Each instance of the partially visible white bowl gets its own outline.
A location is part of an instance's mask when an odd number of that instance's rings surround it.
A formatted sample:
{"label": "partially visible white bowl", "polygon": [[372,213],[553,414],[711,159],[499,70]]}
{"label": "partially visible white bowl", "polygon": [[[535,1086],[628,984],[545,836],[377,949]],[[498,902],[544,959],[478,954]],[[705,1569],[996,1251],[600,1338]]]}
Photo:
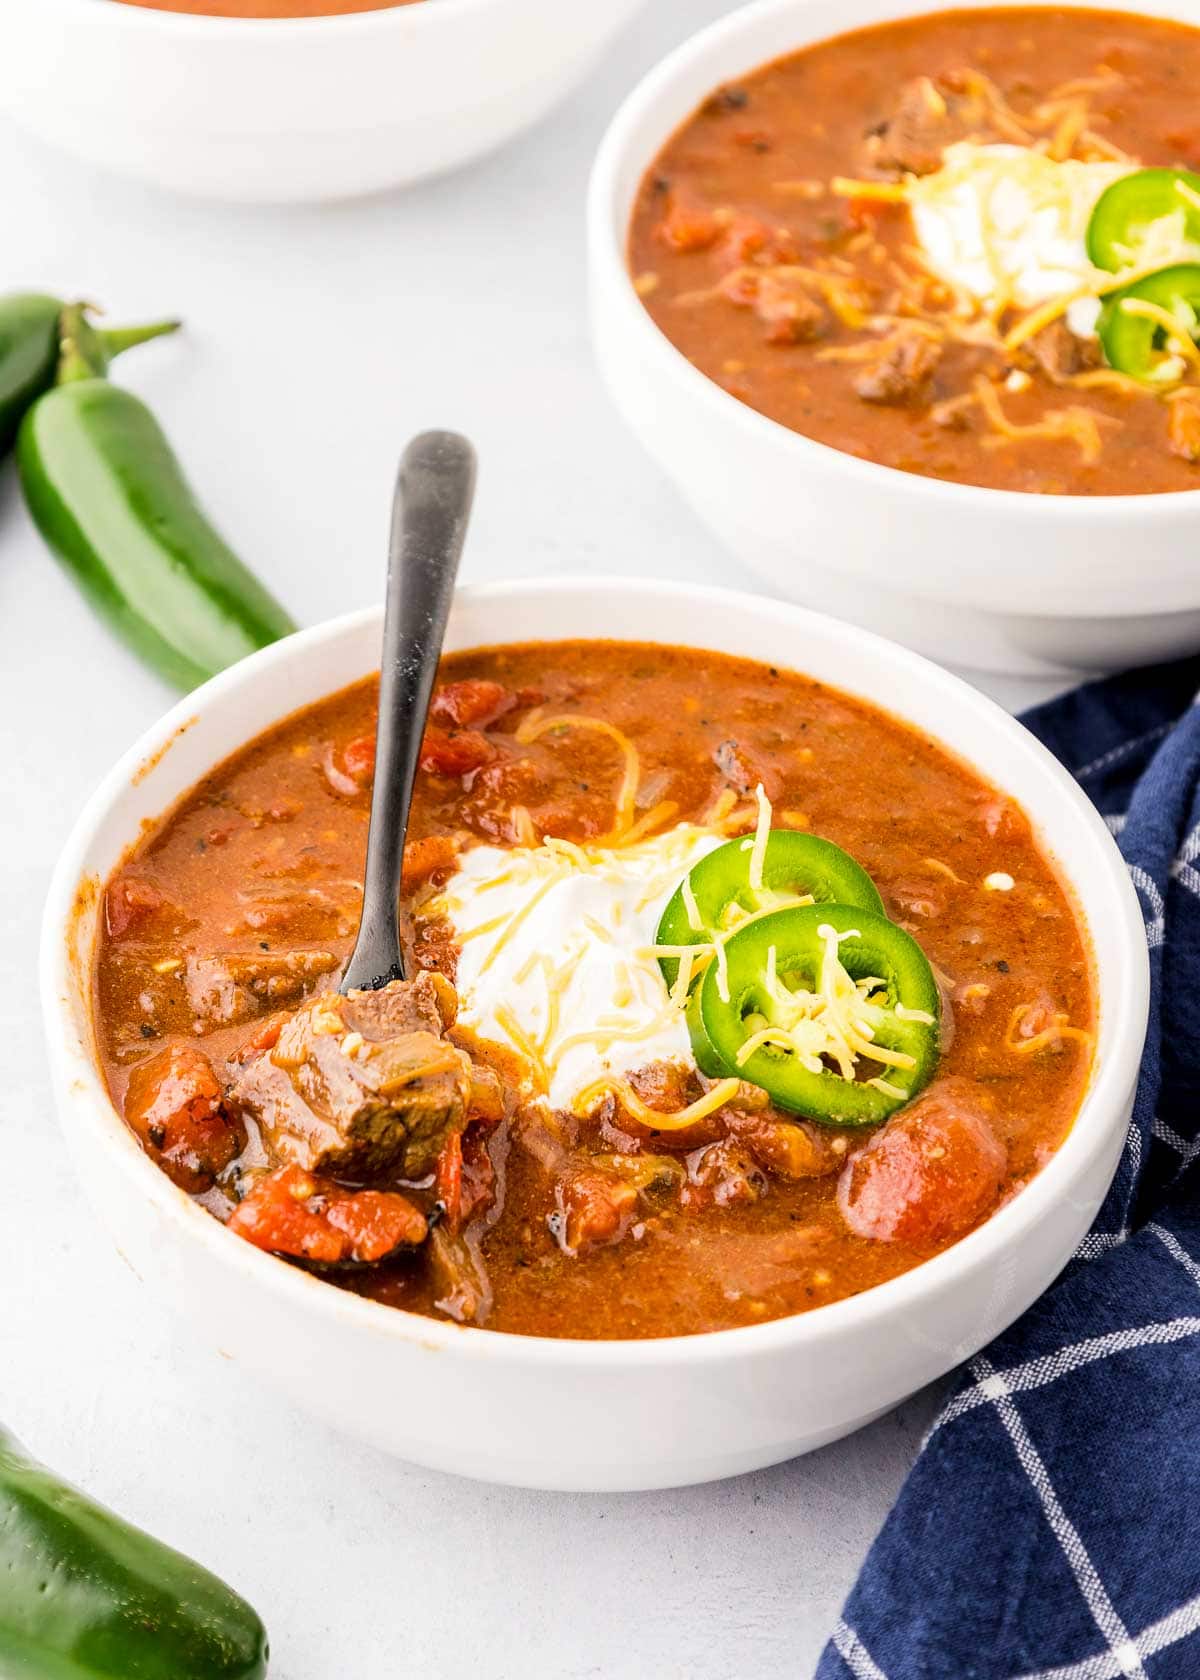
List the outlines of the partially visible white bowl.
{"label": "partially visible white bowl", "polygon": [[[958,666],[1031,674],[1108,669],[1174,656],[1200,647],[1200,490],[1140,496],[1062,497],[1000,491],[938,481],[859,459],[789,430],[738,401],[693,367],[660,331],[633,290],[626,257],[630,214],[640,181],[663,145],[714,88],[828,36],[932,8],[912,0],[758,0],[699,32],[661,62],[632,92],[610,125],[594,166],[589,199],[589,264],[594,341],[601,373],[628,424],[703,519],[747,566],[785,594],[867,626]],[[1198,0],[1161,0],[1134,8],[1117,0],[1115,5],[1200,25]],[[1067,0],[1104,8],[1111,0]]]}
{"label": "partially visible white bowl", "polygon": [[598,53],[644,0],[608,0],[604,5],[564,4],[562,0],[434,0],[359,14],[294,20],[259,20],[188,15],[129,6],[114,0],[5,0],[0,7],[0,103],[24,127],[83,158],[183,193],[246,201],[323,200],[370,193],[452,169],[499,146],[540,118],[578,83]]}
{"label": "partially visible white bowl", "polygon": [[96,1062],[90,988],[101,884],[142,830],[219,761],[283,717],[377,667],[381,614],[365,612],[305,631],[242,662],[178,704],[108,775],[80,818],[56,870],[46,909],[41,967],[42,996],[57,1105],[86,1189],[122,1254],[195,1331],[279,1386],[300,1405],[406,1459],[483,1479],[558,1489],[644,1489],[714,1479],[787,1459],[855,1429],[962,1360],[1010,1323],[1056,1276],[1096,1214],[1125,1140],[1147,1016],[1148,964],[1142,912],[1109,831],[1071,777],[1019,724],[971,687],[906,651],[847,625],[760,597],[674,585],[598,579],[519,583],[459,591],[447,647],[577,638],[643,639],[719,650],[795,668],[885,708],[941,741],[1022,803],[1077,899],[1092,936],[1099,1004],[1098,1057],[1076,1126],[1038,1177],[982,1227],[929,1263],[864,1294],[806,1314],[743,1329],[649,1341],[582,1342],[506,1335],[409,1314],[345,1293],[239,1241],[178,1189],[144,1156],[112,1105]]}

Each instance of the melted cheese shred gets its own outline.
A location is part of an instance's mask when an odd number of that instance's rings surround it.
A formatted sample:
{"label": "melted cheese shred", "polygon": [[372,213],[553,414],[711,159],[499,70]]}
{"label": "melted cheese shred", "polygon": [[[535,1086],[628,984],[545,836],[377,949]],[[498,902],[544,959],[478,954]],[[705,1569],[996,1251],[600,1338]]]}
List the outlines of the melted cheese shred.
{"label": "melted cheese shred", "polygon": [[672,1131],[685,1129],[719,1110],[737,1095],[742,1083],[734,1077],[719,1081],[700,1098],[683,1109],[672,1111],[660,1111],[649,1106],[639,1097],[627,1080],[609,1077],[600,1079],[579,1094],[578,1105],[580,1113],[588,1113],[607,1095],[612,1094],[626,1113],[638,1123],[657,1131]]}
{"label": "melted cheese shred", "polygon": [[1090,1048],[1094,1042],[1094,1034],[1084,1029],[1071,1025],[1067,1015],[1060,1012],[1055,1013],[1049,1025],[1037,1032],[1026,1037],[1018,1036],[1021,1023],[1030,1012],[1032,1005],[1018,1005],[1012,1012],[1004,1042],[1005,1048],[1013,1054],[1029,1055],[1065,1040],[1078,1042]]}
{"label": "melted cheese shred", "polygon": [[984,438],[985,443],[994,443],[1040,440],[1073,442],[1077,445],[1085,462],[1091,464],[1098,460],[1104,448],[1097,416],[1089,410],[1075,405],[1047,412],[1040,421],[1027,424],[1017,424],[1005,413],[994,385],[984,374],[978,374],[973,383],[973,392],[985,418],[996,434],[995,438]]}

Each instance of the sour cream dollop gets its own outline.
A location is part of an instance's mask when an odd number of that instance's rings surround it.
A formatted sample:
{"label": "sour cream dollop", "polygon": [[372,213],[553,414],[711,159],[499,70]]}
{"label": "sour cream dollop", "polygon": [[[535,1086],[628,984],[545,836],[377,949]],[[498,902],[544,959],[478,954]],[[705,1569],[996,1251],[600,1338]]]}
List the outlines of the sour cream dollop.
{"label": "sour cream dollop", "polygon": [[460,948],[457,972],[461,1022],[481,1035],[516,1049],[530,1064],[532,1086],[556,1108],[572,1108],[580,1095],[602,1077],[617,1077],[651,1061],[692,1060],[681,1010],[672,1005],[657,961],[650,953],[664,905],[693,865],[722,842],[722,837],[688,823],[627,847],[579,846],[553,839],[536,848],[477,846],[462,855],[460,865],[430,909],[449,920]]}
{"label": "sour cream dollop", "polygon": [[[1013,144],[961,142],[946,148],[940,170],[911,181],[910,203],[917,239],[932,269],[986,307],[1003,300],[1023,309],[1072,292],[1099,274],[1087,258],[1085,235],[1095,202],[1112,182],[1131,171],[1129,165],[1098,161],[1056,160],[1032,148]],[[1068,324],[1079,334],[1091,333],[1099,307],[1093,299],[1080,299],[1068,313]]]}

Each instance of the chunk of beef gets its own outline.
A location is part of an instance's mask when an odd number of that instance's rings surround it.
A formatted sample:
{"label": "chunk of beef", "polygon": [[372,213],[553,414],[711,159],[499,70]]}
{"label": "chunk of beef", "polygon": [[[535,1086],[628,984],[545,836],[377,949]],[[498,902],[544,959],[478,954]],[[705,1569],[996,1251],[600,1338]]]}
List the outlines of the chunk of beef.
{"label": "chunk of beef", "polygon": [[431,1171],[447,1137],[465,1125],[472,1097],[473,1071],[469,1057],[443,1037],[456,1011],[453,990],[439,975],[423,972],[411,981],[396,981],[376,992],[354,992],[345,997],[325,993],[299,1009],[284,1024],[274,1047],[244,1068],[228,1095],[236,1111],[254,1117],[273,1160],[302,1166],[306,1171],[364,1183],[388,1176],[417,1179]]}
{"label": "chunk of beef", "polygon": [[800,254],[795,238],[788,228],[770,224],[751,214],[741,212],[724,226],[714,257],[721,265],[740,268],[753,264],[765,267],[796,263]]}
{"label": "chunk of beef", "polygon": [[942,345],[915,324],[905,323],[879,342],[875,355],[863,364],[854,381],[855,393],[864,401],[888,405],[901,405],[920,399],[942,356]]}
{"label": "chunk of beef", "polygon": [[734,271],[720,283],[719,289],[723,296],[737,307],[751,309],[762,323],[765,342],[782,345],[813,341],[824,331],[828,320],[827,311],[812,296],[798,279],[765,271],[761,273],[740,269]]}
{"label": "chunk of beef", "polygon": [[1098,340],[1081,337],[1071,330],[1064,319],[1058,318],[1025,342],[1023,358],[1032,369],[1041,372],[1055,382],[1099,366],[1101,359]]}
{"label": "chunk of beef", "polygon": [[971,136],[986,136],[993,133],[992,109],[983,78],[960,74],[934,80],[924,75],[902,85],[893,115],[868,137],[864,158],[869,167],[920,175],[934,172],[941,166],[944,147]]}
{"label": "chunk of beef", "polygon": [[551,1230],[565,1254],[576,1256],[590,1249],[620,1242],[637,1218],[640,1195],[635,1184],[615,1172],[572,1166],[557,1182],[555,1193],[556,1210],[550,1221]]}
{"label": "chunk of beef", "polygon": [[277,1254],[325,1265],[377,1263],[402,1249],[419,1245],[427,1235],[427,1219],[411,1202],[399,1193],[368,1190],[350,1192],[312,1175],[297,1165],[288,1165],[259,1178],[228,1221],[228,1228],[255,1246]]}
{"label": "chunk of beef", "polygon": [[339,959],[330,952],[283,951],[279,952],[230,952],[208,957],[190,956],[184,967],[184,988],[191,1011],[201,1030],[241,1024],[267,1011],[298,1002],[316,981],[339,966]]}
{"label": "chunk of beef", "polygon": [[1200,462],[1200,389],[1185,389],[1176,394],[1168,404],[1168,445],[1170,452],[1190,462]]}
{"label": "chunk of beef", "polygon": [[885,1124],[847,1163],[838,1184],[838,1204],[849,1228],[860,1237],[927,1248],[961,1237],[993,1209],[1000,1194],[1007,1170],[1007,1154],[968,1083],[950,1078],[935,1086]]}
{"label": "chunk of beef", "polygon": [[847,1145],[841,1134],[796,1118],[786,1118],[770,1105],[762,1112],[753,1112],[732,1105],[726,1112],[730,1132],[749,1152],[758,1165],[777,1178],[793,1181],[822,1177],[837,1171],[845,1160]]}
{"label": "chunk of beef", "polygon": [[444,835],[431,835],[409,842],[404,849],[402,876],[402,891],[406,894],[414,893],[436,875],[453,870],[457,861],[458,845],[453,837]]}
{"label": "chunk of beef", "polygon": [[683,1175],[676,1165],[653,1156],[608,1154],[591,1157],[568,1149],[558,1131],[528,1112],[523,1115],[515,1136],[551,1182],[555,1209],[547,1217],[547,1226],[564,1254],[574,1257],[590,1249],[620,1242],[637,1221],[642,1193],[676,1186]]}
{"label": "chunk of beef", "polygon": [[124,1104],[125,1119],[145,1150],[180,1188],[193,1194],[210,1188],[217,1177],[246,1147],[245,1127],[223,1106],[221,1085],[206,1055],[192,1046],[173,1044],[132,1069]]}
{"label": "chunk of beef", "polygon": [[764,327],[763,336],[768,344],[783,345],[812,342],[824,332],[828,318],[826,310],[798,284],[790,283],[771,275],[763,275],[759,283],[754,311]]}
{"label": "chunk of beef", "polygon": [[723,1207],[756,1202],[767,1193],[768,1186],[766,1176],[752,1154],[733,1139],[728,1138],[696,1149],[687,1159],[688,1185],[684,1193],[685,1205],[702,1206],[711,1202]]}
{"label": "chunk of beef", "polygon": [[435,1304],[439,1310],[458,1323],[485,1324],[493,1303],[493,1291],[488,1271],[480,1253],[480,1228],[452,1233],[445,1224],[438,1224],[431,1230],[426,1252],[431,1277],[438,1294]]}
{"label": "chunk of beef", "polygon": [[161,912],[170,908],[163,894],[150,883],[133,877],[122,877],[110,884],[105,897],[105,916],[108,933],[112,939],[119,940],[131,934],[137,934],[155,921]]}

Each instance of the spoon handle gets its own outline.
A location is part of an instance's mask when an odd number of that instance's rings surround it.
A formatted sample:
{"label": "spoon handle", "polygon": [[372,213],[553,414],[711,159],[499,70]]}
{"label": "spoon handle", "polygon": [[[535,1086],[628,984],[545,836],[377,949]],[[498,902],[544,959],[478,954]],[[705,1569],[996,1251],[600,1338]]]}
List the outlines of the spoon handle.
{"label": "spoon handle", "polygon": [[375,771],[367,849],[362,916],[355,947],[338,989],[375,989],[404,976],[398,914],[405,835],[423,735],[475,488],[476,458],[472,444],[454,432],[430,431],[415,437],[406,448],[399,469],[393,509],[381,670]]}

